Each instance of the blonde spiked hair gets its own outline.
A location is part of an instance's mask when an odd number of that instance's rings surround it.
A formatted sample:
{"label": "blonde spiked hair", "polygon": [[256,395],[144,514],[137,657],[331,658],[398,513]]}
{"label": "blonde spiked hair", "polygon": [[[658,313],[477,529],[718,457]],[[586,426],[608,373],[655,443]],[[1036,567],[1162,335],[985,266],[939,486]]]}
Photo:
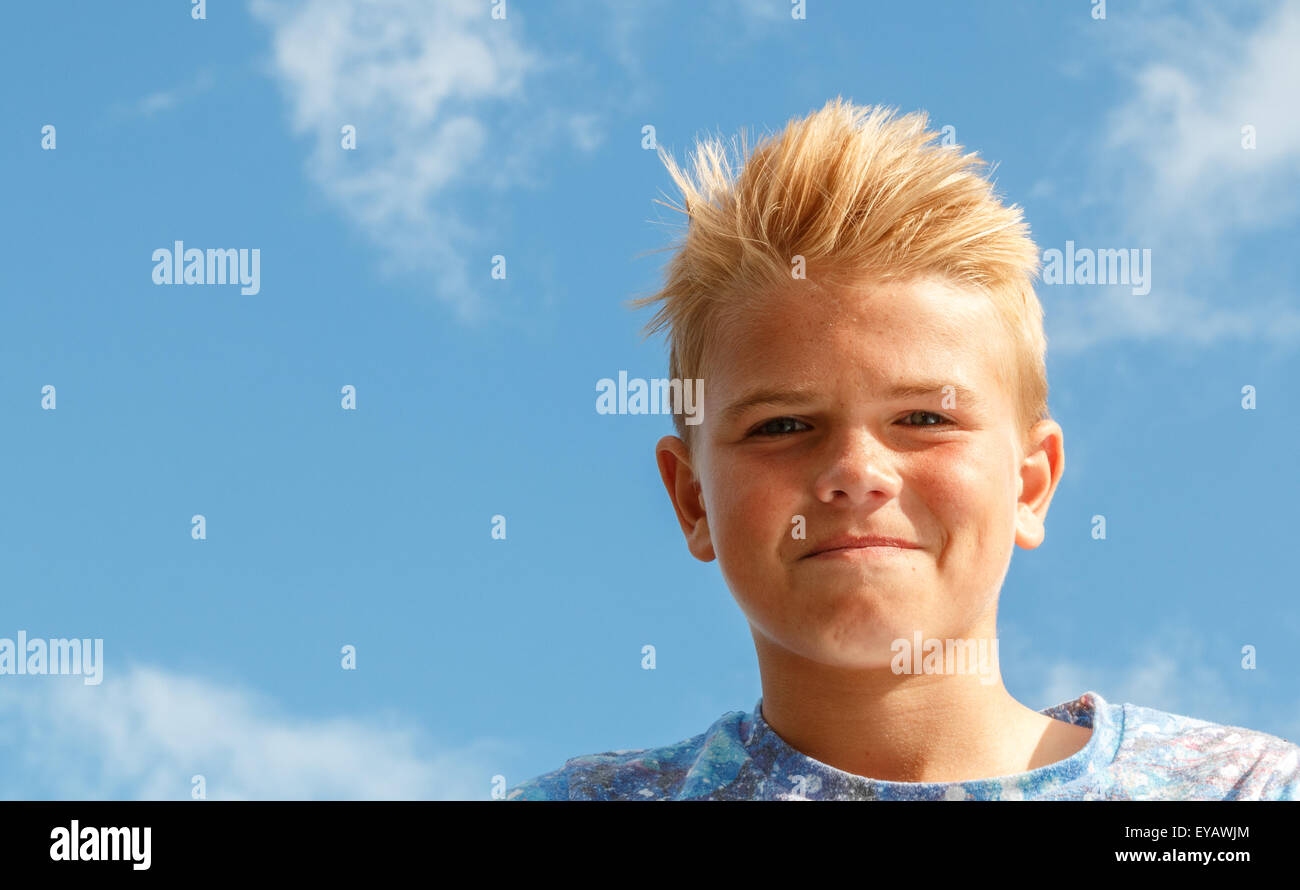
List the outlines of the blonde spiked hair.
{"label": "blonde spiked hair", "polygon": [[[665,204],[687,215],[688,227],[684,239],[664,249],[677,251],[666,267],[664,285],[657,293],[632,301],[633,308],[661,303],[645,330],[645,336],[668,329],[670,379],[700,378],[718,321],[736,315],[750,296],[790,284],[793,257],[803,256],[810,277],[825,287],[842,275],[845,281],[869,276],[884,281],[937,273],[958,286],[988,295],[1013,344],[1014,366],[999,366],[1002,384],[1017,393],[1020,441],[1036,421],[1048,418],[1043,312],[1031,284],[1039,269],[1038,253],[1018,205],[1003,205],[982,173],[983,159],[956,146],[939,145],[923,111],[898,117],[894,109],[856,106],[837,98],[803,119],[792,119],[779,137],[763,140],[750,155],[741,132],[740,173],[735,176],[723,143],[711,138],[696,143],[693,182],[661,146],[659,154],[683,196],[684,206]],[[678,410],[673,415],[678,436],[693,450],[691,428]]]}

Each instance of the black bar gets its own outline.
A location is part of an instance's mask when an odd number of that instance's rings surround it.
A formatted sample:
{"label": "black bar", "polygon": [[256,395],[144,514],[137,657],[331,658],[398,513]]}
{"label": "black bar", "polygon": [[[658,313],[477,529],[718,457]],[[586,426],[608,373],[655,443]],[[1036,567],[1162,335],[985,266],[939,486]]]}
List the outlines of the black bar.
{"label": "black bar", "polygon": [[[766,866],[806,868],[808,875],[847,872],[868,875],[873,868],[907,866],[937,875],[995,868],[1107,869],[1211,869],[1217,876],[1260,865],[1272,868],[1294,866],[1300,811],[1295,803],[1102,801],[1080,802],[607,802],[192,802],[0,802],[0,855],[8,873],[33,870],[52,877],[160,874],[179,878],[270,875],[371,876],[409,872],[435,879],[464,871],[488,879],[511,876],[532,880],[570,879],[600,869],[633,881],[660,870],[683,877],[711,873],[738,876]],[[144,834],[115,861],[54,860],[59,828],[70,833],[74,819],[83,844],[91,843],[86,829],[149,827],[149,869],[135,869],[131,853],[142,853]],[[1243,861],[1188,862],[1188,853],[1245,855]],[[1154,862],[1119,861],[1130,852],[1153,857]],[[95,840],[124,840],[125,834],[94,832]]]}

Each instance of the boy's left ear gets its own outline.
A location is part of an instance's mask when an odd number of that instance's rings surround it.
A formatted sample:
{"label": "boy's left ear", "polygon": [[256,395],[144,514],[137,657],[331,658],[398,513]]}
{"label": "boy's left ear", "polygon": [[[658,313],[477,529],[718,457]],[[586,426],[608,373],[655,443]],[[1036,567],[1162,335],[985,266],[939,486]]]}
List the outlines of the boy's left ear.
{"label": "boy's left ear", "polygon": [[1015,543],[1025,549],[1034,549],[1041,544],[1045,536],[1045,521],[1051,499],[1064,471],[1063,431],[1055,421],[1043,420],[1034,425],[1028,437],[1026,454],[1019,468],[1019,477]]}

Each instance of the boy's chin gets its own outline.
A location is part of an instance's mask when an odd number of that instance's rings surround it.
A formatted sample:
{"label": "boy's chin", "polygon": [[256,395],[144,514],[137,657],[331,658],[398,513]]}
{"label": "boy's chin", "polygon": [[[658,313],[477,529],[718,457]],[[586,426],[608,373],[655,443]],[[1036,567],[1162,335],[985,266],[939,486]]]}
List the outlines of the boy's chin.
{"label": "boy's chin", "polygon": [[896,629],[910,631],[940,618],[946,599],[925,584],[921,573],[907,573],[906,577],[873,575],[857,576],[845,573],[833,577],[809,579],[793,586],[782,599],[818,623],[843,627],[855,625],[864,632],[891,633]]}

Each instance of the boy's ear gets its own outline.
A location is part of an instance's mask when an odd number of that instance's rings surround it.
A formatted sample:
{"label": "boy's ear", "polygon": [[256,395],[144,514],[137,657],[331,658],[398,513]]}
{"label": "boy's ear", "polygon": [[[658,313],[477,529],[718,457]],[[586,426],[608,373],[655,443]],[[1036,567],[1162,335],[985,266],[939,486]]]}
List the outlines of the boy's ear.
{"label": "boy's ear", "polygon": [[671,500],[691,554],[701,561],[712,561],[716,556],[712,545],[701,485],[692,465],[689,452],[684,441],[675,436],[665,436],[656,444],[656,458],[662,480]]}
{"label": "boy's ear", "polygon": [[1064,471],[1063,430],[1052,420],[1042,420],[1030,430],[1026,453],[1019,470],[1019,491],[1017,507],[1015,543],[1025,549],[1034,549],[1040,545],[1045,535],[1045,521],[1051,499]]}

